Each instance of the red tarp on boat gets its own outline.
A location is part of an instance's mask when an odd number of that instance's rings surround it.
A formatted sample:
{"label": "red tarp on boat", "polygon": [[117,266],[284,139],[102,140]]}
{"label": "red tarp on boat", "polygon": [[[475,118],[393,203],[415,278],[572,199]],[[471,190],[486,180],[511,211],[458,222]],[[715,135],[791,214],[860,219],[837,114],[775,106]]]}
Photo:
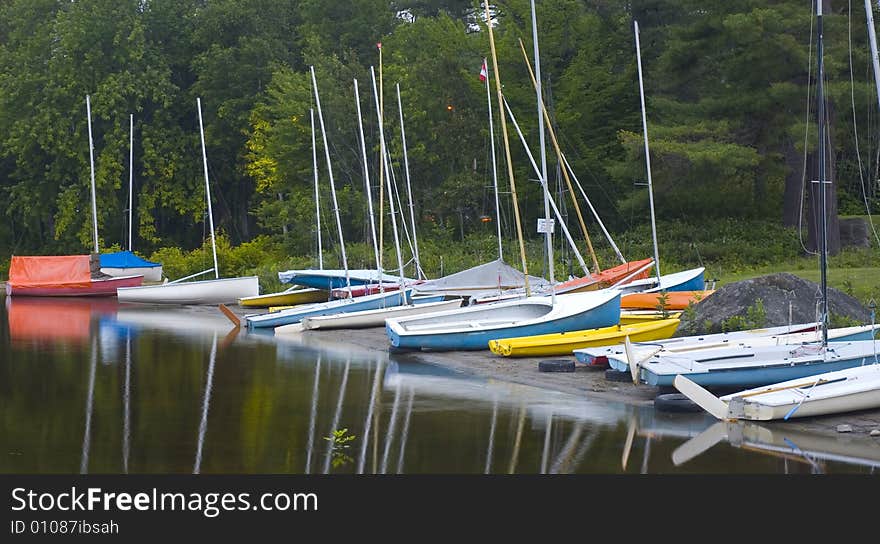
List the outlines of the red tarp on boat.
{"label": "red tarp on boat", "polygon": [[90,255],[72,255],[70,256],[12,256],[10,264],[8,282],[12,288],[27,288],[40,287],[44,288],[61,287],[89,287],[91,283],[90,260]]}

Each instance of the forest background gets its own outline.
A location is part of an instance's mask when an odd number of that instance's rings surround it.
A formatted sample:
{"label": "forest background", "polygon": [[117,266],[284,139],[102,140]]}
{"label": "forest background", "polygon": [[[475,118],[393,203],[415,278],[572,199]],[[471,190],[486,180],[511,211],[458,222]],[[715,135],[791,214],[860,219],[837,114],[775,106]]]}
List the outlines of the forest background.
{"label": "forest background", "polygon": [[[399,224],[409,220],[406,181],[411,185],[416,226],[401,234],[411,276],[411,240],[417,240],[423,270],[433,278],[499,257],[495,229],[501,225],[504,260],[521,269],[515,214],[504,153],[484,3],[471,0],[8,0],[0,8],[0,277],[11,255],[84,253],[92,250],[91,171],[86,95],[90,95],[100,250],[128,248],[128,176],[134,177],[134,251],[162,264],[171,279],[211,267],[196,98],[201,99],[221,275],[259,274],[264,291],[277,287],[277,271],[317,266],[317,234],[322,236],[325,267],[340,267],[340,245],[345,243],[351,268],[375,268],[364,179],[366,169],[379,221],[379,187],[384,181],[371,71],[378,77],[393,180],[401,197]],[[622,254],[630,261],[653,256],[634,24],[639,25],[659,253],[663,273],[700,265],[722,283],[771,271],[792,271],[817,280],[816,215],[810,188],[816,178],[816,15],[809,0],[540,1],[535,1],[543,95],[563,154]],[[880,120],[864,4],[824,0],[824,53],[832,205],[829,214],[830,283],[868,302],[879,296],[878,241],[869,215],[877,206]],[[534,67],[530,1],[512,0],[489,5],[503,93],[534,156],[538,158],[538,120],[535,93],[519,41]],[[530,274],[545,275],[546,253],[535,223],[545,214],[541,185],[508,118],[511,161]],[[592,263],[574,208],[577,200],[601,268],[613,266],[618,259],[577,188],[573,200],[548,137],[548,184],[588,265]],[[584,274],[558,227],[554,242],[557,277]],[[384,268],[396,269],[388,196],[383,184],[382,241]],[[494,118],[494,148],[489,130],[486,85],[477,77],[487,56]],[[323,141],[326,135],[343,237],[338,237]],[[358,82],[368,161],[362,161],[353,81]],[[310,69],[314,68],[326,133],[320,133]],[[316,226],[314,162],[317,166],[321,227]],[[492,162],[494,149],[501,211],[496,213]],[[311,112],[315,110],[316,134],[313,160]],[[133,149],[129,150],[129,115],[134,119]],[[863,227],[855,240],[848,233],[854,221]],[[406,155],[401,140],[400,115],[404,120]]]}

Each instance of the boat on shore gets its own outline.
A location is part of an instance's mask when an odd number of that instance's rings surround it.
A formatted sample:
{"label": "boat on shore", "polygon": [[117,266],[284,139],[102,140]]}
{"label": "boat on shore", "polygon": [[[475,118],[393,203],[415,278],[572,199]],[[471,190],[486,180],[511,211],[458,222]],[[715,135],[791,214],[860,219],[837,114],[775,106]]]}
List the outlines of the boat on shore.
{"label": "boat on shore", "polygon": [[303,305],[273,312],[244,316],[249,330],[257,329],[274,328],[281,326],[300,323],[304,317],[330,315],[373,309],[392,307],[408,304],[411,299],[412,288],[352,298],[342,299],[335,299],[327,302]]}
{"label": "boat on shore", "polygon": [[[434,297],[426,297],[413,297],[413,303],[394,307],[373,309],[331,315],[309,316],[302,319],[299,325],[299,330],[368,328],[384,326],[387,319],[426,314],[459,308],[464,300],[459,298],[448,300],[442,300],[442,296]],[[277,327],[275,331],[276,335],[296,330],[296,324]],[[432,301],[416,302],[418,298],[428,298]]]}
{"label": "boat on shore", "polygon": [[568,331],[560,333],[490,340],[489,348],[494,354],[509,357],[526,357],[571,355],[574,349],[602,346],[618,343],[626,337],[636,341],[648,341],[668,338],[674,334],[680,323],[680,319],[663,319],[628,325],[621,325],[577,331]]}
{"label": "boat on shore", "polygon": [[741,419],[763,421],[820,416],[871,409],[880,408],[880,366],[875,359],[850,368],[811,375],[717,397],[685,376],[676,376],[674,386],[685,395],[717,418],[723,420],[736,420]]}
{"label": "boat on shore", "polygon": [[419,316],[386,320],[386,331],[392,346],[397,348],[439,350],[489,350],[489,340],[610,326],[619,322],[620,310],[620,293],[614,289],[559,295],[554,297],[535,296],[509,301],[475,305],[465,308]]}
{"label": "boat on shore", "polygon": [[12,256],[10,261],[9,278],[5,284],[5,291],[8,296],[27,296],[52,297],[61,296],[70,297],[93,296],[115,296],[119,287],[134,287],[142,284],[144,277],[140,275],[114,277],[99,273],[93,276],[90,255],[67,255],[63,256]]}
{"label": "boat on shore", "polygon": [[[773,343],[781,343],[787,339],[778,337],[790,334],[813,331],[814,336],[817,329],[817,323],[803,323],[791,325],[700,335],[677,337],[645,343],[636,342],[632,344],[632,350],[637,358],[644,359],[661,350],[673,352],[690,352],[728,346],[762,337],[771,337]],[[628,371],[628,361],[624,343],[603,347],[576,349],[573,353],[579,362],[590,365],[600,365],[609,364],[614,370]]]}
{"label": "boat on shore", "polygon": [[[201,100],[197,97],[197,104],[205,184],[205,192],[210,230],[213,259],[213,268],[170,282],[160,284],[134,287],[121,287],[116,290],[119,301],[158,304],[209,304],[234,303],[243,298],[259,295],[259,281],[257,276],[250,276],[230,278],[220,278],[215,239],[210,187],[202,121]],[[209,272],[213,272],[216,279],[210,280],[185,281]]]}
{"label": "boat on shore", "polygon": [[326,290],[304,287],[295,285],[290,288],[283,291],[239,298],[237,303],[243,307],[262,307],[289,306],[326,301],[330,298],[330,293]]}
{"label": "boat on shore", "polygon": [[100,255],[100,271],[104,274],[115,277],[122,277],[135,275],[139,275],[143,276],[143,281],[148,282],[161,282],[163,278],[163,271],[162,264],[149,261],[142,258],[128,250],[111,253],[105,253]]}

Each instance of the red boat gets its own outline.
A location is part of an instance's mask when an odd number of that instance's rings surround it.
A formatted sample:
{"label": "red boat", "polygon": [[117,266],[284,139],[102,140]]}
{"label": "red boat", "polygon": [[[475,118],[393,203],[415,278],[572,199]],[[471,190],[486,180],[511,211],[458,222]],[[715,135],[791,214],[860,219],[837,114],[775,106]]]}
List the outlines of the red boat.
{"label": "red boat", "polygon": [[649,272],[653,265],[653,259],[647,259],[628,262],[587,276],[576,278],[556,284],[556,293],[569,293],[606,288],[620,282],[627,283],[637,279],[643,279],[648,277]]}
{"label": "red boat", "polygon": [[144,280],[142,275],[115,277],[107,276],[99,272],[93,278],[89,255],[73,255],[71,256],[13,256],[10,263],[9,278],[5,287],[7,296],[116,296],[118,287],[133,287],[140,286]]}
{"label": "red boat", "polygon": [[[351,288],[345,287],[336,288],[331,290],[331,298],[348,298],[357,297],[391,291],[395,291],[400,289],[400,282],[383,282],[382,284],[374,283],[362,285],[352,285]],[[407,281],[404,286],[417,285],[423,281]]]}

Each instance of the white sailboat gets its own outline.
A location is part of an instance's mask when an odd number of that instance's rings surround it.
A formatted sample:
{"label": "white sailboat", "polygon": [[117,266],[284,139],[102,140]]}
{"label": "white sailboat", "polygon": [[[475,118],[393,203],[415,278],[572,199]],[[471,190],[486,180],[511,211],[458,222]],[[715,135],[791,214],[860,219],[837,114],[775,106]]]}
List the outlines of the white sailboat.
{"label": "white sailboat", "polygon": [[[251,276],[231,278],[220,278],[217,258],[212,209],[200,98],[197,98],[197,102],[208,214],[213,256],[213,268],[164,284],[116,289],[118,300],[124,302],[190,304],[212,304],[233,303],[244,297],[259,295],[259,282],[257,276]],[[210,272],[214,272],[215,280],[184,281]]]}
{"label": "white sailboat", "polygon": [[161,264],[145,260],[133,252],[133,173],[134,169],[133,156],[133,147],[134,133],[133,114],[130,114],[129,169],[128,221],[128,249],[112,253],[100,254],[101,273],[116,277],[132,275],[142,275],[146,282],[161,282],[163,270]]}

